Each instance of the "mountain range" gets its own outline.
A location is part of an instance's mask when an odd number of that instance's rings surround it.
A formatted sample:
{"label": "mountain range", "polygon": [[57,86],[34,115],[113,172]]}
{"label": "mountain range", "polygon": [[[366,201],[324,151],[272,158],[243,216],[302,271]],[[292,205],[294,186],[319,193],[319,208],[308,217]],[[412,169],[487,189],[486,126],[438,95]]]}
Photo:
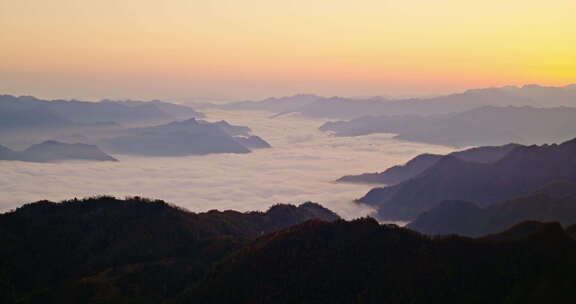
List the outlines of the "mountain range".
{"label": "mountain range", "polygon": [[[154,156],[170,156],[201,155],[213,153],[248,153],[254,149],[271,148],[270,144],[258,136],[252,134],[249,127],[232,125],[225,121],[209,122],[195,119],[204,115],[187,106],[159,101],[120,101],[104,100],[100,102],[88,102],[72,100],[43,100],[28,96],[17,97],[9,95],[0,95],[0,144],[13,148],[32,147],[24,151],[16,153],[5,147],[1,158],[30,161],[53,161],[67,159],[98,159],[95,144],[108,153],[132,154]],[[44,156],[34,150],[39,146],[44,149],[48,148],[47,142],[52,144],[50,149],[55,149],[55,143],[60,143],[58,152],[51,151]],[[64,146],[65,142],[83,143],[88,145]],[[93,150],[93,156],[81,155],[87,153],[88,147]],[[80,147],[86,151],[79,152]]]}
{"label": "mountain range", "polygon": [[108,196],[55,203],[44,201],[28,204],[0,216],[0,302],[5,303],[340,303],[512,303],[572,302],[576,297],[573,292],[576,248],[572,226],[564,230],[559,223],[522,222],[505,231],[476,238],[454,236],[431,238],[414,231],[392,225],[382,225],[370,217],[347,222],[318,204],[308,203],[299,206],[277,205],[264,212],[211,211],[203,213],[191,213],[161,201],[136,198],[120,200]]}
{"label": "mountain range", "polygon": [[476,89],[469,90],[462,93],[452,94],[428,98],[397,99],[382,97],[357,98],[327,97],[309,94],[303,94],[277,98],[269,98],[258,101],[244,101],[221,105],[214,104],[210,105],[203,105],[203,107],[213,107],[228,110],[260,110],[269,111],[281,115],[292,113],[298,113],[306,117],[338,119],[351,119],[369,115],[427,115],[453,113],[465,111],[484,106],[506,106],[559,107],[563,106],[576,107],[576,91],[573,84],[561,87],[548,87],[536,85],[526,85],[519,87],[513,86]]}
{"label": "mountain range", "polygon": [[505,107],[486,106],[462,112],[424,116],[418,115],[378,116],[370,116],[358,118],[348,121],[328,122],[321,126],[320,130],[330,132],[337,136],[357,136],[376,133],[389,133],[396,134],[395,138],[408,141],[419,142],[459,147],[485,145],[500,145],[511,142],[522,143],[520,144],[555,142],[561,141],[571,138],[576,131],[574,120],[576,116],[576,108],[562,107],[553,108],[515,107]]}
{"label": "mountain range", "polygon": [[0,215],[0,303],[96,303],[100,302],[115,303],[126,301],[137,303],[158,303],[177,294],[204,277],[212,265],[259,236],[312,219],[320,219],[330,221],[340,219],[337,215],[315,203],[304,203],[297,207],[292,205],[275,205],[265,212],[210,211],[203,213],[193,213],[177,208],[159,200],[150,200],[136,197],[124,200],[106,197],[79,200],[75,199],[58,203],[43,201],[25,205],[11,212]]}
{"label": "mountain range", "polygon": [[576,182],[555,182],[531,194],[493,204],[489,206],[482,208],[473,203],[464,201],[445,201],[430,210],[419,215],[414,221],[407,225],[408,228],[428,234],[436,235],[455,234],[473,236],[479,236],[498,232],[508,228],[519,222],[530,220],[543,221],[556,221],[565,226],[576,224]]}
{"label": "mountain range", "polygon": [[250,128],[231,125],[224,121],[212,123],[192,118],[184,121],[176,121],[166,124],[148,127],[123,129],[115,131],[107,138],[100,140],[98,144],[106,151],[113,153],[155,156],[170,156],[201,155],[215,153],[250,153],[251,149],[264,148],[270,148],[269,144],[259,137],[250,134]]}
{"label": "mountain range", "polygon": [[[403,165],[394,166],[382,172],[376,173],[366,173],[358,175],[348,175],[340,178],[335,182],[344,183],[379,184],[392,185],[397,184],[412,178],[416,177],[434,165],[446,155],[431,154],[425,153],[415,157]],[[492,163],[497,161],[503,157],[508,153],[520,145],[514,143],[501,146],[491,146],[477,147],[450,153],[447,155],[452,156],[464,161],[479,163]]]}
{"label": "mountain range", "polygon": [[180,296],[178,303],[398,303],[560,303],[571,302],[576,298],[570,286],[575,283],[573,275],[576,268],[571,256],[575,251],[575,242],[559,224],[531,222],[521,223],[504,232],[475,239],[455,237],[430,239],[410,230],[390,225],[379,225],[374,219],[360,219],[351,222],[339,221],[330,223],[311,221],[258,239],[217,266],[206,279]]}
{"label": "mountain range", "polygon": [[549,183],[559,180],[576,181],[576,138],[561,144],[521,146],[517,146],[499,160],[491,163],[482,163],[466,161],[452,155],[444,156],[433,165],[415,177],[409,179],[392,186],[375,188],[357,201],[376,207],[378,211],[378,217],[387,220],[412,220],[422,213],[431,209],[446,200],[458,200],[474,202],[480,206],[484,207],[500,201],[514,198],[535,191]]}
{"label": "mountain range", "polygon": [[151,121],[159,122],[179,119],[200,118],[204,115],[187,106],[158,101],[145,102],[135,101],[117,101],[105,100],[101,102],[90,102],[74,100],[44,100],[29,96],[0,95],[0,129],[26,129],[39,127],[50,128],[68,127],[98,124],[121,124]]}

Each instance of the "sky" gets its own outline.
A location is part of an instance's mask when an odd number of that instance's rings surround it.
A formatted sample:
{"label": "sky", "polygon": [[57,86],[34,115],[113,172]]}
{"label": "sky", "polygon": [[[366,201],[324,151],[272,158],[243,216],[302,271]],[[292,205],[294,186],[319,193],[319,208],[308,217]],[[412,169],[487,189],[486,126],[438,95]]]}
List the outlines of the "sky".
{"label": "sky", "polygon": [[527,84],[561,85],[576,82],[576,1],[572,0],[285,0],[97,0],[0,0],[0,93],[55,98],[99,99],[103,98],[160,99],[212,98],[236,100],[305,93],[347,96],[393,95],[432,95],[479,87]]}

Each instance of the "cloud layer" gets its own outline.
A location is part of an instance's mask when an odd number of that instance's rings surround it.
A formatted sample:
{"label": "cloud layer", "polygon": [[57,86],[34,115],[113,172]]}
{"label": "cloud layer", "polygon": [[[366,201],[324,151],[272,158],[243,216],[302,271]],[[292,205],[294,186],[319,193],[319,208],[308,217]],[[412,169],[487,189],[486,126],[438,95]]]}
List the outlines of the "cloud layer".
{"label": "cloud layer", "polygon": [[330,182],[343,175],[380,171],[390,166],[407,161],[411,157],[423,152],[446,153],[452,151],[446,147],[397,141],[384,134],[347,138],[330,137],[316,129],[325,121],[305,119],[295,116],[286,116],[272,119],[266,112],[227,112],[214,110],[210,112],[208,120],[226,119],[230,123],[249,126],[257,134],[269,142],[274,148],[255,151],[250,154],[226,154],[169,158],[113,155],[121,161],[116,163],[78,162],[51,164],[15,162],[0,162],[0,211],[7,211],[28,202],[44,199],[57,200],[103,194],[115,195],[119,197],[137,195],[161,199],[193,211],[204,211],[212,209],[263,210],[275,203],[299,203],[307,201],[317,201],[348,219],[368,214],[371,209],[350,202],[369,190],[370,186],[337,184]]}

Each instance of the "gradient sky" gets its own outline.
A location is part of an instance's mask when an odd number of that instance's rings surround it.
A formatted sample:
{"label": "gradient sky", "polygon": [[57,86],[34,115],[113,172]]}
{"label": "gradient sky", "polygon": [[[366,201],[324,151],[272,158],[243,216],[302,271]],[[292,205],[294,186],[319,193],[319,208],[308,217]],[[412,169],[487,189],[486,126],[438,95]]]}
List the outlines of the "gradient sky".
{"label": "gradient sky", "polygon": [[204,97],[238,99],[302,93],[355,96],[436,94],[477,87],[532,83],[560,85],[576,81],[576,1],[571,0],[282,0],[37,0],[0,0],[0,93],[35,95],[46,98],[130,98],[134,99]]}

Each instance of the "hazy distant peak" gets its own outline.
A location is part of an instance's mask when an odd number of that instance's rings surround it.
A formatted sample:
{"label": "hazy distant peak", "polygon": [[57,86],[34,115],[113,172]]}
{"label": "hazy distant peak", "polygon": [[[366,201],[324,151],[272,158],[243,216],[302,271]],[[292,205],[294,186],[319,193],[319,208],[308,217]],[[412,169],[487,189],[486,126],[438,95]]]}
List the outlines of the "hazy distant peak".
{"label": "hazy distant peak", "polygon": [[[536,84],[526,84],[521,87],[522,89],[539,88],[544,88],[546,87]],[[551,88],[553,87],[548,87]]]}
{"label": "hazy distant peak", "polygon": [[97,147],[96,145],[92,145],[79,143],[69,144],[71,143],[64,143],[59,141],[53,140],[47,140],[37,144],[33,145],[26,149],[26,151],[32,151],[41,149],[67,147],[88,147],[93,148]]}
{"label": "hazy distant peak", "polygon": [[52,140],[48,140],[38,144],[33,145],[22,151],[13,151],[9,149],[0,149],[0,160],[15,160],[33,162],[47,162],[71,160],[84,160],[107,161],[117,161],[117,160],[99,149],[96,145],[82,144],[83,143],[70,144]]}

